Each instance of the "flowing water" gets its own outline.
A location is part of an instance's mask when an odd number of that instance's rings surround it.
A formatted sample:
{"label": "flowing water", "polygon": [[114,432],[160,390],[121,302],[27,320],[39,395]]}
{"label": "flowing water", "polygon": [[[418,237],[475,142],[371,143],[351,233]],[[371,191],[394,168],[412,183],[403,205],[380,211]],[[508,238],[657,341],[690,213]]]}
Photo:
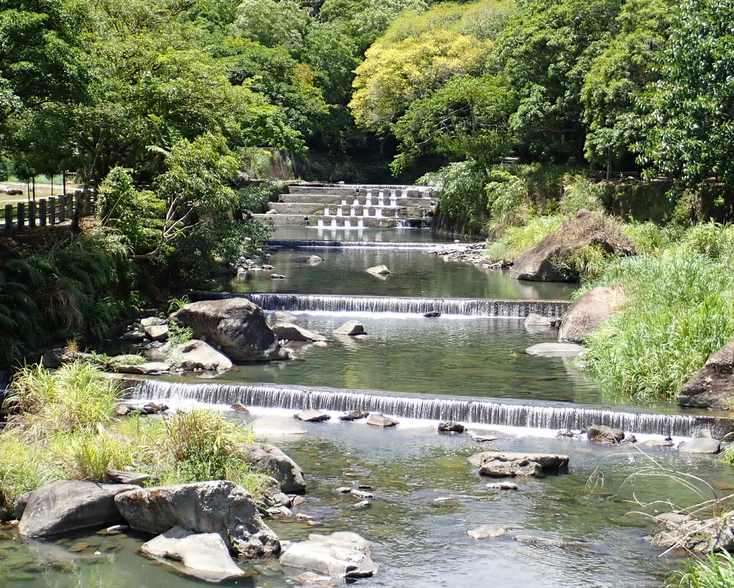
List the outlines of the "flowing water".
{"label": "flowing water", "polygon": [[[567,286],[548,287],[511,281],[503,272],[484,272],[470,265],[448,263],[415,247],[392,249],[373,245],[389,238],[386,231],[365,231],[358,237],[374,244],[362,249],[340,246],[279,251],[270,258],[275,271],[288,277],[273,281],[263,272],[235,285],[240,293],[269,292],[279,295],[257,299],[273,308],[299,308],[295,318],[305,327],[329,335],[329,346],[293,345],[296,361],[246,365],[210,383],[138,381],[130,393],[140,401],[159,398],[174,409],[199,404],[226,411],[233,401],[249,405],[254,415],[291,415],[298,409],[312,407],[338,413],[356,408],[394,414],[401,423],[393,429],[378,429],[359,422],[306,423],[307,434],[299,439],[271,439],[307,471],[307,495],[297,511],[313,517],[316,527],[292,518],[267,521],[283,540],[302,540],[311,532],[355,531],[370,541],[380,570],[376,577],[357,581],[364,588],[517,587],[651,588],[663,586],[665,574],[679,565],[676,559],[662,558],[642,540],[653,528],[648,517],[633,513],[671,509],[662,499],[684,506],[733,491],[734,470],[711,456],[688,456],[673,449],[652,449],[633,444],[610,448],[594,446],[582,438],[556,437],[556,430],[605,423],[635,432],[640,439],[673,435],[676,442],[705,425],[716,430],[716,423],[666,406],[633,409],[606,405],[604,395],[570,362],[560,358],[528,356],[526,347],[555,339],[551,329],[525,329],[521,319],[529,310],[528,301],[542,301],[535,309],[555,317],[565,304],[542,304],[543,299],[567,300],[573,289]],[[0,531],[0,588],[43,587],[157,588],[201,585],[135,553],[143,537],[82,535],[44,544],[18,542],[9,531]],[[568,454],[569,472],[544,478],[519,480],[519,491],[492,492],[466,461],[471,454],[485,449]],[[291,586],[274,559],[241,564],[253,574],[238,585],[277,588]],[[437,434],[437,420],[460,420],[498,439],[489,443],[474,442],[469,435]],[[375,497],[369,510],[354,510],[356,500],[336,492],[337,486],[369,485]],[[330,337],[333,328],[355,317],[366,326],[367,336],[355,339]],[[474,540],[466,532],[484,523],[506,527],[508,534],[495,539]],[[303,235],[287,231],[275,237],[308,240],[345,237],[303,228]],[[364,273],[364,268],[384,262],[394,272],[384,281]],[[403,244],[431,241],[423,231],[397,232]],[[325,261],[312,268],[299,259],[315,252]],[[454,298],[505,300],[500,304],[458,301]],[[425,319],[420,313],[439,307],[443,315]],[[415,297],[428,297],[433,300],[419,304]],[[681,483],[683,474],[696,489]]]}

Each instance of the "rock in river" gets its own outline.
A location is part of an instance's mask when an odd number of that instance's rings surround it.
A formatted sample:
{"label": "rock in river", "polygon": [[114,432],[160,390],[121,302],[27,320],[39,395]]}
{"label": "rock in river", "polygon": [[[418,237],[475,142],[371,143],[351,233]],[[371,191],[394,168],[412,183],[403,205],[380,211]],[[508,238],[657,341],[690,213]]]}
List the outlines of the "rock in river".
{"label": "rock in river", "polygon": [[369,543],[357,534],[349,532],[335,532],[330,535],[310,534],[307,541],[292,543],[283,553],[280,557],[280,562],[283,567],[310,571],[336,579],[368,577],[373,575],[378,571],[378,567],[371,557],[371,551]]}
{"label": "rock in river", "polygon": [[248,557],[272,556],[280,552],[280,543],[275,533],[264,524],[249,493],[242,487],[230,481],[208,481],[195,483],[155,487],[124,492],[114,498],[121,513],[132,528],[155,534],[164,533],[176,525],[197,533],[218,533],[225,541],[229,549]]}

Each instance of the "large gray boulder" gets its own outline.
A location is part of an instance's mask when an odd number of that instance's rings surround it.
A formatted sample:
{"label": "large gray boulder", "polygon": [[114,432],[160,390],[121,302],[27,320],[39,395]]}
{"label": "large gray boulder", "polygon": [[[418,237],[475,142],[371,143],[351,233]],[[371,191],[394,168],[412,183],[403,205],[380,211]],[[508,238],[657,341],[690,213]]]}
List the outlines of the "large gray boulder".
{"label": "large gray boulder", "polygon": [[468,458],[469,464],[478,468],[479,475],[494,477],[532,477],[542,474],[556,472],[566,468],[570,457],[563,455],[485,451],[473,455]]}
{"label": "large gray boulder", "polygon": [[82,481],[69,481],[63,480],[53,482],[23,496],[19,505],[19,510],[22,514],[19,525],[20,535],[27,537],[44,537],[89,528],[101,528],[124,521],[115,503],[115,495],[140,488],[134,485],[104,484]]}
{"label": "large gray boulder", "polygon": [[631,255],[635,253],[634,245],[614,224],[610,219],[599,213],[581,210],[576,216],[568,220],[555,232],[544,239],[537,245],[524,251],[516,258],[510,271],[510,276],[517,279],[536,281],[549,281],[572,282],[578,281],[580,275],[568,265],[572,255],[584,247],[591,245],[601,247],[606,254]]}
{"label": "large gray boulder", "polygon": [[292,543],[283,553],[280,557],[280,564],[285,568],[293,568],[297,570],[306,570],[337,579],[366,577],[374,575],[377,571],[378,567],[371,557],[371,551],[369,543],[357,534],[349,532],[335,532],[330,535],[310,534],[307,541]]}
{"label": "large gray boulder", "polygon": [[281,347],[276,336],[266,323],[263,311],[260,307],[243,298],[232,298],[228,299],[204,301],[188,304],[171,316],[172,320],[193,330],[194,337],[205,340],[218,348],[228,357],[235,361],[264,361],[290,358],[287,350]]}
{"label": "large gray boulder", "polygon": [[229,549],[248,557],[272,556],[280,552],[280,543],[274,532],[264,524],[249,493],[242,487],[230,481],[207,481],[195,483],[155,487],[124,492],[116,496],[115,501],[120,512],[132,528],[155,534],[161,534],[177,526],[196,533],[217,533],[223,538]]}
{"label": "large gray boulder", "polygon": [[245,460],[252,464],[256,470],[271,476],[279,482],[281,492],[289,494],[301,494],[305,492],[306,487],[302,469],[288,456],[278,448],[272,445],[260,443],[254,443],[239,447],[239,452]]}
{"label": "large gray boulder", "polygon": [[233,364],[229,358],[212,347],[205,342],[197,339],[192,339],[171,348],[168,356],[177,368],[189,371],[225,372],[233,368]]}
{"label": "large gray boulder", "polygon": [[700,408],[723,409],[731,409],[731,400],[734,395],[734,341],[731,341],[710,356],[702,368],[697,371],[681,388],[678,392],[677,401],[680,406]]}
{"label": "large gray boulder", "polygon": [[613,287],[607,288],[599,287],[590,290],[577,299],[569,308],[562,319],[558,338],[559,342],[583,343],[587,336],[598,328],[619,307],[627,301],[627,295],[621,287]]}
{"label": "large gray boulder", "polygon": [[210,582],[219,582],[243,577],[247,575],[232,559],[226,544],[220,535],[216,533],[195,534],[180,527],[175,527],[143,544],[138,550],[145,555],[173,567],[180,572]]}

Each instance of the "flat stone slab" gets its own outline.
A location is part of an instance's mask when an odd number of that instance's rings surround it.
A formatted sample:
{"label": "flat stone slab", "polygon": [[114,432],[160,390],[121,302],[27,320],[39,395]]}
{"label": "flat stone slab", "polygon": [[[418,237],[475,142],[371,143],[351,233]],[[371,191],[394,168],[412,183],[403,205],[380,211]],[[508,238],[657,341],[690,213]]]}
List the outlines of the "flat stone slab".
{"label": "flat stone slab", "polygon": [[139,550],[144,555],[173,567],[180,572],[210,582],[217,582],[244,577],[248,574],[235,564],[230,555],[227,546],[221,536],[216,533],[204,533],[196,534],[179,527],[175,527],[143,544]]}
{"label": "flat stone slab", "polygon": [[329,414],[322,411],[312,409],[308,409],[300,412],[294,415],[294,419],[295,418],[301,421],[308,422],[322,422],[331,419],[331,417]]}
{"label": "flat stone slab", "polygon": [[573,343],[556,343],[551,342],[547,343],[540,343],[529,347],[525,350],[527,354],[535,356],[550,357],[555,357],[574,358],[581,354],[584,348],[581,345]]}
{"label": "flat stone slab", "polygon": [[400,423],[398,421],[384,415],[380,413],[371,413],[367,418],[366,424],[379,427],[391,427]]}
{"label": "flat stone slab", "polygon": [[564,455],[556,454],[521,453],[490,451],[485,451],[474,454],[468,458],[469,464],[475,467],[480,467],[488,461],[512,462],[519,461],[535,462],[539,465],[543,471],[553,471],[568,467],[569,457]]}
{"label": "flat stone slab", "polygon": [[366,333],[364,326],[359,322],[355,320],[350,320],[345,323],[333,331],[334,334],[352,336],[361,335]]}

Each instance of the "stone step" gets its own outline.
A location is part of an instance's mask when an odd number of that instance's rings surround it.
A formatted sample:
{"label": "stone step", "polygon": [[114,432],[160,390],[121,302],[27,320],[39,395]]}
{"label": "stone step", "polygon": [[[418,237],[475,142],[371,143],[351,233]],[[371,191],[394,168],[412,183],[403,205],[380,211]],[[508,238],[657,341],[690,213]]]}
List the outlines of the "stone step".
{"label": "stone step", "polygon": [[[326,217],[322,215],[275,214],[272,213],[268,214],[255,214],[252,216],[266,225],[275,226],[306,226],[317,227],[321,219],[325,229],[330,229],[334,220],[337,222],[337,228],[342,229],[346,226],[354,229],[358,228],[359,217]],[[392,218],[375,218],[371,217],[362,219],[363,228],[393,228],[398,226],[402,226],[403,222],[415,224],[419,219],[405,219],[407,220]]]}
{"label": "stone step", "polygon": [[[274,214],[299,215],[318,215],[340,217],[369,217],[376,218],[401,216],[401,211],[405,211],[405,208],[400,207],[396,208],[380,208],[376,207],[329,205],[328,207],[318,203],[300,203],[296,204],[286,203],[274,203],[272,202],[268,204],[268,209]],[[340,216],[338,212],[340,208],[342,212]],[[326,214],[327,208],[330,213]]]}
{"label": "stone step", "polygon": [[[347,206],[352,205],[355,199],[358,201],[358,205],[362,206],[366,205],[367,200],[363,195],[356,198],[353,195],[349,197],[343,197],[331,195],[306,195],[280,194],[278,197],[278,202],[292,204],[310,204],[317,203],[322,206],[333,205],[341,205],[343,200],[346,200]],[[410,206],[419,207],[427,209],[433,208],[435,203],[432,199],[401,197],[396,199],[397,206]],[[383,198],[383,204],[385,208],[390,207],[392,203],[391,198]],[[377,206],[380,199],[374,196],[371,199],[371,206]]]}
{"label": "stone step", "polygon": [[387,185],[310,185],[299,185],[296,184],[288,186],[288,193],[294,195],[340,196],[345,197],[358,195],[363,196],[370,194],[376,198],[381,192],[386,197],[392,195],[415,198],[428,199],[433,198],[432,189],[425,187],[395,185],[391,186]]}

